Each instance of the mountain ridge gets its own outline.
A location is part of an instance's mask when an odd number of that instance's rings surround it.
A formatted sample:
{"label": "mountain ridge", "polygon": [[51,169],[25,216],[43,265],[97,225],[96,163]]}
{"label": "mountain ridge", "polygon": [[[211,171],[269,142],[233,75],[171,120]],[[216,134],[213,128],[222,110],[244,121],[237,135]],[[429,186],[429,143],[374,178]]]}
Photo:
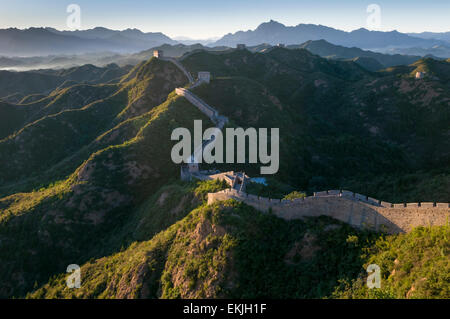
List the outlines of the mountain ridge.
{"label": "mountain ridge", "polygon": [[100,30],[96,29],[81,31],[61,31],[51,28],[36,28],[23,29],[12,28],[6,29],[0,29],[0,43],[6,44],[0,47],[0,55],[13,56],[29,56],[57,54],[67,54],[108,51],[119,52],[133,52],[145,49],[166,43],[173,44],[177,42],[173,40],[161,33],[144,33],[138,30],[131,30],[117,31],[104,28]]}
{"label": "mountain ridge", "polygon": [[[182,43],[186,41],[173,39],[160,32],[143,32],[135,27],[122,30],[114,30],[103,27],[96,27],[91,29],[70,31],[66,30],[60,30],[50,27],[31,27],[26,29],[10,28],[0,30],[0,41],[9,45],[0,48],[0,55],[9,56],[24,56],[58,54],[68,54],[107,51],[120,52],[136,52],[160,45]],[[324,39],[334,44],[350,47],[354,46],[365,49],[390,47],[418,47],[429,48],[436,45],[449,45],[448,38],[448,33],[401,33],[395,30],[386,32],[372,31],[362,28],[348,32],[326,26],[313,24],[298,24],[294,26],[287,26],[276,21],[262,22],[255,30],[241,31],[227,34],[215,41],[202,41],[188,40],[186,44],[194,44],[199,41],[210,47],[215,46],[226,46],[233,47],[240,42],[249,45],[258,45],[262,43],[268,43],[274,45],[278,43],[291,44],[300,44],[310,40]],[[42,42],[47,43],[46,47]]]}
{"label": "mountain ridge", "polygon": [[367,49],[391,46],[421,46],[430,47],[437,44],[441,44],[442,40],[416,38],[396,31],[383,32],[379,31],[372,31],[362,28],[348,32],[321,25],[309,24],[299,24],[295,26],[288,26],[272,20],[259,25],[255,30],[241,31],[230,33],[213,43],[217,45],[235,46],[236,44],[243,43],[249,45],[256,45],[262,43],[268,43],[274,45],[278,43],[282,43],[287,45],[303,43],[309,40],[315,40],[324,39],[334,44],[353,47],[354,46]]}
{"label": "mountain ridge", "polygon": [[[323,39],[315,41],[311,40],[299,45],[287,46],[290,48],[303,48],[313,53],[323,57],[338,59],[370,58],[376,61],[381,65],[373,67],[369,67],[370,71],[374,71],[397,65],[409,65],[421,59],[421,56],[403,55],[398,54],[392,55],[384,54],[360,49],[356,47],[352,47],[350,48],[338,45],[334,45],[326,40]],[[368,62],[362,62],[361,65],[365,66]]]}

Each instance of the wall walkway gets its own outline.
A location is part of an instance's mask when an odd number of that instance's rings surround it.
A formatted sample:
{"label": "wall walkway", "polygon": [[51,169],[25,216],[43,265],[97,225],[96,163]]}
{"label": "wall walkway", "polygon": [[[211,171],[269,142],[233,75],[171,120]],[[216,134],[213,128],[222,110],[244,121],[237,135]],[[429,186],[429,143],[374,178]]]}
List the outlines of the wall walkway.
{"label": "wall walkway", "polygon": [[220,192],[208,194],[208,204],[229,199],[234,199],[245,203],[261,211],[266,212],[270,210],[279,217],[287,220],[326,215],[359,228],[367,228],[379,231],[384,231],[391,234],[408,232],[415,226],[444,225],[449,222],[450,214],[449,203],[416,203],[392,204],[347,191],[330,191],[318,193],[312,196],[292,201],[260,197],[231,189],[228,189]]}

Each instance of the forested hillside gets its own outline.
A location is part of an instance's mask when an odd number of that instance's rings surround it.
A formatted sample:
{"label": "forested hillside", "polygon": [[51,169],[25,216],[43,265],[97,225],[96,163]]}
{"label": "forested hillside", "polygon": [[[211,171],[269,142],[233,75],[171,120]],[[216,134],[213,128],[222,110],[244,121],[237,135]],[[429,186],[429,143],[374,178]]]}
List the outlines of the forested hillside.
{"label": "forested hillside", "polygon": [[[0,290],[0,297],[103,298],[139,297],[144,298],[237,298],[414,297],[448,297],[448,255],[448,226],[418,229],[409,234],[390,236],[355,229],[329,218],[286,221],[233,201],[206,206],[206,194],[228,187],[220,182],[180,182],[180,167],[171,161],[171,133],[175,128],[184,127],[192,131],[195,119],[202,119],[204,128],[214,124],[186,99],[175,94],[175,88],[188,85],[188,78],[170,61],[152,58],[133,67],[109,66],[101,69],[89,65],[71,69],[16,73],[10,79],[21,84],[1,91],[0,112]],[[226,116],[233,127],[280,127],[280,170],[276,175],[268,177],[269,185],[263,192],[283,196],[295,189],[307,193],[328,189],[347,189],[392,202],[410,201],[450,202],[450,109],[449,62],[423,58],[413,64],[371,72],[352,61],[327,60],[302,49],[272,48],[263,52],[232,50],[221,52],[196,51],[180,61],[195,78],[198,71],[211,71],[211,83],[198,86],[192,91]],[[383,289],[376,296],[361,284],[365,265],[373,261],[383,265]],[[83,287],[75,291],[65,288],[66,267],[70,264],[82,265]],[[243,170],[255,178],[260,165],[203,165],[224,170]],[[414,79],[418,70],[428,75],[420,80]]]}

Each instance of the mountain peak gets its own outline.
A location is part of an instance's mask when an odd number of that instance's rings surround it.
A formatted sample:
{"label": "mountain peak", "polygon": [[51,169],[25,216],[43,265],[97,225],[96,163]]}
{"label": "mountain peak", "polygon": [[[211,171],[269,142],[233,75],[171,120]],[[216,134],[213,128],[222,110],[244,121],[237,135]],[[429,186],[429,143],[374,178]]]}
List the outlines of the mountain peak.
{"label": "mountain peak", "polygon": [[98,26],[90,30],[101,31],[111,31],[111,30],[104,27]]}
{"label": "mountain peak", "polygon": [[128,28],[122,32],[126,32],[135,33],[142,34],[144,33],[140,30],[136,28]]}
{"label": "mountain peak", "polygon": [[286,26],[276,21],[271,19],[269,22],[265,22],[259,25],[256,30],[271,31],[282,29],[286,27]]}
{"label": "mountain peak", "polygon": [[323,39],[318,39],[320,40],[314,40],[316,41],[312,40],[311,40],[307,42],[321,44],[331,45],[331,43]]}
{"label": "mountain peak", "polygon": [[371,32],[367,29],[362,27],[362,28],[357,29],[351,32],[356,32],[360,33],[367,32]]}

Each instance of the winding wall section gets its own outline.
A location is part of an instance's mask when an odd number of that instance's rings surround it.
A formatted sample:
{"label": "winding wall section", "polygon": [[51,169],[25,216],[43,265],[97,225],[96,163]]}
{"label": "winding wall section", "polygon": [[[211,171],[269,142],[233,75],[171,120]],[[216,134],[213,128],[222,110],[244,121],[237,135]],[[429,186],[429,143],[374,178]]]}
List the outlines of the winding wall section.
{"label": "winding wall section", "polygon": [[[449,222],[450,212],[449,203],[411,203],[393,204],[348,191],[334,190],[316,193],[312,196],[292,201],[286,200],[278,200],[255,196],[232,188],[220,192],[208,194],[208,204],[229,199],[234,199],[245,203],[261,211],[271,211],[278,216],[286,220],[325,215],[347,223],[358,228],[366,228],[385,231],[389,233],[400,233],[409,231],[415,226],[444,225]],[[222,116],[214,109],[186,88],[177,88],[175,93],[184,97],[212,120],[217,129],[222,129],[228,119]],[[200,84],[200,81],[195,82],[191,75],[178,60],[171,58],[163,58],[173,63],[186,75],[192,88]]]}
{"label": "winding wall section", "polygon": [[279,217],[287,220],[296,219],[301,219],[305,217],[329,216],[359,228],[368,228],[374,230],[384,231],[388,233],[401,233],[410,231],[413,227],[422,226],[444,225],[448,223],[450,215],[449,203],[422,203],[392,204],[368,198],[360,194],[361,198],[349,194],[357,194],[352,192],[330,191],[316,194],[312,196],[292,201],[260,197],[231,189],[228,189],[220,192],[208,194],[208,204],[229,199],[234,199],[245,203],[261,211],[266,212],[270,210]]}

